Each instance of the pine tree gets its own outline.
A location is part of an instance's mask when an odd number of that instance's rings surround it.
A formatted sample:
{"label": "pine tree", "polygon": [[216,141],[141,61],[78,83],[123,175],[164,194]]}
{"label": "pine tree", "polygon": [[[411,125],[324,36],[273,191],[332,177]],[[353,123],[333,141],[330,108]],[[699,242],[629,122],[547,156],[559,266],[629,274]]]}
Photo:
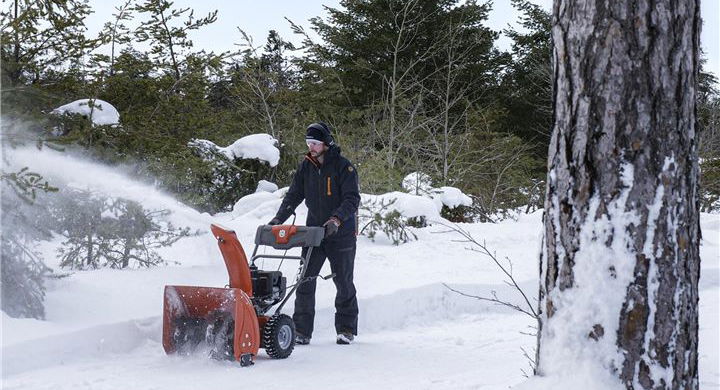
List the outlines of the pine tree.
{"label": "pine tree", "polygon": [[[194,45],[188,37],[188,32],[213,23],[217,20],[217,11],[213,11],[206,16],[198,19],[194,19],[194,12],[189,8],[173,9],[173,2],[165,0],[147,0],[143,3],[138,5],[133,9],[143,15],[148,15],[149,19],[141,23],[135,33],[137,42],[149,42],[151,46],[151,55],[159,69],[166,69],[174,76],[175,80],[180,80],[183,63],[188,50]],[[187,15],[186,19],[181,26],[176,26],[175,20]]]}
{"label": "pine tree", "polygon": [[283,40],[274,30],[270,30],[263,52],[254,46],[253,39],[241,29],[239,30],[244,39],[241,45],[240,58],[236,63],[231,75],[234,79],[227,91],[235,105],[246,110],[250,116],[262,119],[260,127],[255,132],[264,131],[276,138],[280,139],[281,128],[278,124],[278,114],[283,105],[282,96],[286,95],[291,85],[290,64],[284,52],[295,49],[292,44]]}
{"label": "pine tree", "polygon": [[132,40],[131,30],[125,23],[133,19],[132,8],[132,0],[127,0],[123,5],[115,7],[116,12],[113,15],[114,20],[105,24],[101,33],[101,38],[104,43],[110,43],[110,55],[108,59],[108,72],[109,76],[113,76],[115,72],[115,64],[117,55],[121,52],[121,45],[130,43]]}
{"label": "pine tree", "polygon": [[86,0],[63,0],[31,1],[12,0],[4,3],[4,7],[0,13],[0,24],[2,25],[1,46],[1,54],[3,74],[13,86],[27,82],[37,82],[43,73],[67,62],[79,62],[82,56],[97,45],[99,41],[86,38],[84,20],[92,12]]}
{"label": "pine tree", "polygon": [[550,137],[552,108],[551,93],[551,70],[552,48],[550,32],[551,15],[541,7],[526,0],[512,0],[513,4],[521,13],[519,24],[524,31],[511,28],[504,32],[513,42],[507,69],[502,78],[500,104],[507,113],[501,122],[502,131],[516,135],[533,144],[534,154],[545,160]]}
{"label": "pine tree", "polygon": [[[385,164],[393,170],[402,159],[402,152],[423,133],[429,133],[422,128],[429,126],[431,136],[461,131],[451,126],[465,110],[460,104],[448,104],[448,100],[457,103],[467,100],[473,101],[482,93],[492,74],[492,43],[497,35],[484,25],[490,5],[469,1],[462,4],[455,0],[432,1],[428,0],[397,1],[385,0],[367,2],[341,1],[342,9],[329,9],[328,21],[317,18],[312,19],[313,28],[328,44],[313,54],[332,66],[348,102],[355,107],[372,107],[372,111],[366,114],[372,137],[385,155]],[[440,164],[446,163],[450,148],[444,145],[438,149]],[[478,86],[465,90],[458,87],[463,84]],[[443,167],[441,179],[447,179],[447,167]],[[448,90],[458,92],[448,97]],[[454,115],[448,116],[448,110]]]}
{"label": "pine tree", "polygon": [[42,176],[25,168],[17,172],[0,174],[0,194],[2,213],[0,233],[0,286],[2,310],[11,317],[26,317],[42,319],[45,317],[44,303],[45,291],[45,281],[52,273],[35,249],[35,242],[39,239],[48,237],[46,227],[39,223],[42,218],[36,218],[38,209],[35,204],[36,197],[41,193],[57,191]]}
{"label": "pine tree", "polygon": [[699,130],[698,153],[700,161],[700,207],[702,212],[711,212],[720,210],[720,93],[715,75],[701,70],[699,75],[698,90],[698,120]]}
{"label": "pine tree", "polygon": [[[473,131],[468,125],[468,116],[474,107],[492,103],[501,66],[500,55],[492,46],[497,34],[485,25],[490,7],[489,3],[449,0],[438,1],[418,0],[408,1],[377,0],[364,2],[343,1],[340,8],[328,8],[328,18],[312,18],[312,27],[326,43],[317,45],[307,38],[304,43],[308,54],[299,64],[301,74],[300,91],[308,111],[320,111],[336,129],[340,129],[345,151],[366,169],[363,186],[373,191],[388,191],[398,187],[404,175],[412,171],[421,170],[433,175],[439,182],[449,183],[456,176],[454,168],[468,161],[453,157],[466,151],[469,145],[467,134]],[[301,28],[295,25],[295,32],[304,33]]]}

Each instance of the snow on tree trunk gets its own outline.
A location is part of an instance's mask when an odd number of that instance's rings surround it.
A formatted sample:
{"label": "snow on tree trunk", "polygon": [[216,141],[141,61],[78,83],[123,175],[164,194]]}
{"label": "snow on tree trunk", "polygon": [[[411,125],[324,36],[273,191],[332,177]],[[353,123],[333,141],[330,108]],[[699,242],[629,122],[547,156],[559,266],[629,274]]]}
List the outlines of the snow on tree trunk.
{"label": "snow on tree trunk", "polygon": [[700,24],[699,0],[555,0],[552,31],[554,43],[554,127],[550,146],[543,248],[540,265],[540,328],[538,340],[538,374],[546,376],[601,375],[629,389],[698,389],[698,333],[699,223],[697,144],[695,106]]}

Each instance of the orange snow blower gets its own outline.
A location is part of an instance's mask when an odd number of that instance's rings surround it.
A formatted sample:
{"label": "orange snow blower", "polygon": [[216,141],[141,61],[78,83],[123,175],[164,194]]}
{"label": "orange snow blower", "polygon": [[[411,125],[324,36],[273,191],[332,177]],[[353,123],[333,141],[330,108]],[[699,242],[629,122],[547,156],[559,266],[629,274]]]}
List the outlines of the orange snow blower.
{"label": "orange snow blower", "polygon": [[[238,360],[242,366],[252,365],[260,348],[264,348],[269,357],[279,359],[286,358],[291,354],[295,344],[295,327],[292,318],[279,312],[300,284],[310,279],[304,276],[313,248],[319,246],[324,236],[324,228],[289,225],[262,225],[258,227],[255,238],[255,247],[249,265],[244,251],[234,231],[212,224],[211,231],[217,241],[229,274],[229,284],[224,288],[185,286],[166,286],[164,292],[163,333],[163,347],[167,354],[190,354],[202,347],[215,359]],[[258,269],[254,263],[258,258],[289,259],[300,260],[296,283],[287,287],[287,280],[280,271],[267,271]],[[276,249],[288,249],[298,247],[308,247],[305,257],[256,254],[261,245],[270,246]],[[271,308],[277,304],[274,312],[270,314]]]}

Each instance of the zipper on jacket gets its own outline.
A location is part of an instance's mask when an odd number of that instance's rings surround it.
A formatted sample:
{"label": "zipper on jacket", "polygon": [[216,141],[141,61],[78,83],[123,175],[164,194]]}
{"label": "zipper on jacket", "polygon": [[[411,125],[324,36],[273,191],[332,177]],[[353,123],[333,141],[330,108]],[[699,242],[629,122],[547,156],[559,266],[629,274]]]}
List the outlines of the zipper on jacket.
{"label": "zipper on jacket", "polygon": [[327,178],[327,196],[331,196],[332,195],[331,188],[331,179],[329,175]]}
{"label": "zipper on jacket", "polygon": [[317,172],[318,178],[318,182],[317,184],[319,188],[317,193],[318,195],[318,205],[319,205],[323,204],[322,191],[322,187],[321,180],[322,174],[321,169],[322,168],[318,167]]}

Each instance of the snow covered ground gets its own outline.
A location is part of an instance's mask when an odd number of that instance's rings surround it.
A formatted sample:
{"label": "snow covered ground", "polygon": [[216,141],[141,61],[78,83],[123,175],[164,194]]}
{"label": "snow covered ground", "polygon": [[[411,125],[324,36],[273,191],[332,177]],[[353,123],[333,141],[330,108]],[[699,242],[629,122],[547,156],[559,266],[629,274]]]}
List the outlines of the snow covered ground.
{"label": "snow covered ground", "polygon": [[[269,360],[262,350],[253,368],[241,368],[237,363],[212,361],[199,354],[188,357],[166,356],[160,343],[163,286],[170,285],[225,286],[228,276],[214,239],[209,234],[209,224],[215,222],[235,229],[246,251],[251,251],[255,228],[271,219],[281,200],[272,193],[256,194],[244,200],[232,213],[212,216],[199,213],[158,192],[108,170],[44,150],[42,159],[35,152],[17,152],[14,159],[20,165],[29,162],[49,179],[66,180],[72,171],[85,173],[72,176],[73,186],[88,186],[141,201],[148,208],[170,208],[174,224],[208,232],[200,236],[183,239],[161,253],[176,264],[149,269],[80,271],[49,283],[46,302],[47,321],[2,317],[2,389],[169,389],[244,388],[280,389],[299,388],[330,389],[504,389],[522,383],[529,366],[522,350],[532,354],[536,339],[530,335],[534,321],[523,313],[458,295],[443,287],[442,283],[472,294],[489,295],[493,290],[504,300],[521,303],[521,297],[503,283],[503,276],[489,259],[469,250],[459,236],[438,225],[414,230],[419,240],[395,247],[381,237],[374,242],[360,236],[355,271],[360,310],[359,335],[352,346],[335,345],[333,322],[334,287],[330,281],[318,283],[316,329],[311,345],[297,347],[287,360]],[[700,284],[700,377],[702,389],[719,389],[720,216],[703,214],[702,273]],[[541,212],[496,224],[465,224],[461,226],[500,257],[512,259],[514,275],[526,292],[536,295]],[[56,242],[43,243],[42,250],[50,266],[57,269]],[[287,260],[282,267],[285,275],[292,276],[297,264]],[[306,211],[300,206],[297,221],[304,221]],[[278,267],[276,262],[266,261],[265,268]],[[322,274],[330,273],[327,265]]]}

